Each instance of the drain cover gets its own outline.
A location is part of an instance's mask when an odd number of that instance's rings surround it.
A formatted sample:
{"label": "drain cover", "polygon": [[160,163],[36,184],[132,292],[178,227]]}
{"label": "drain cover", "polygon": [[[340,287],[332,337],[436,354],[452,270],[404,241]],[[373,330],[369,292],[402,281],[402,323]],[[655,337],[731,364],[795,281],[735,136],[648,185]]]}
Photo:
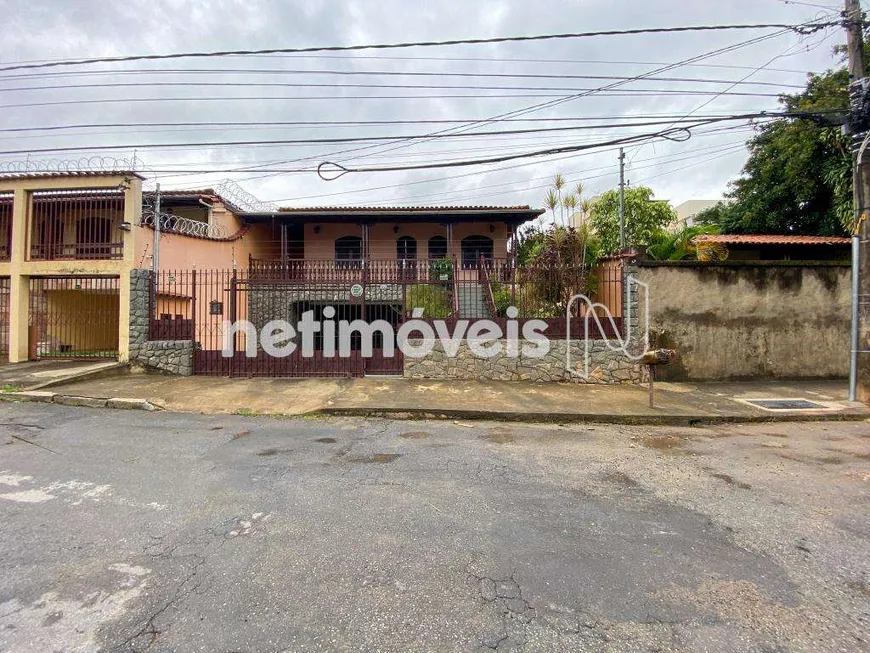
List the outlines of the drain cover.
{"label": "drain cover", "polygon": [[802,410],[825,409],[824,405],[804,399],[772,399],[768,400],[748,400],[746,402],[768,410]]}

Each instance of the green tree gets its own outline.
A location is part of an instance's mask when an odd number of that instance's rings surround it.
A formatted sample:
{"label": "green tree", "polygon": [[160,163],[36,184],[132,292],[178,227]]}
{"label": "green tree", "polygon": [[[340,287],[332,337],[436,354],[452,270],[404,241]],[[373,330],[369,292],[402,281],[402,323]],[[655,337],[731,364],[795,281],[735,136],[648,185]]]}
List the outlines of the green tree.
{"label": "green tree", "polygon": [[840,133],[839,127],[829,125],[820,117],[848,109],[848,75],[845,68],[809,76],[805,90],[799,94],[781,96],[782,109],[791,112],[806,112],[817,117],[779,119],[759,126],[756,135],[748,142],[749,156],[740,178],[732,183],[728,196],[732,201],[704,212],[699,219],[720,224],[724,233],[762,233],[781,234],[838,235],[850,230],[852,219],[851,157],[847,138]]}
{"label": "green tree", "polygon": [[[667,201],[655,200],[653,190],[643,186],[625,188],[625,223],[626,245],[630,247],[650,244],[655,236],[668,225],[676,220],[676,213]],[[600,238],[602,251],[608,253],[616,251],[619,247],[619,194],[616,189],[604,193],[591,207],[589,217],[591,225]]]}
{"label": "green tree", "polygon": [[675,231],[662,230],[653,237],[647,248],[646,252],[648,259],[663,261],[675,261],[691,259],[697,259],[697,249],[693,241],[696,236],[721,233],[718,225],[702,224],[691,226],[684,226]]}

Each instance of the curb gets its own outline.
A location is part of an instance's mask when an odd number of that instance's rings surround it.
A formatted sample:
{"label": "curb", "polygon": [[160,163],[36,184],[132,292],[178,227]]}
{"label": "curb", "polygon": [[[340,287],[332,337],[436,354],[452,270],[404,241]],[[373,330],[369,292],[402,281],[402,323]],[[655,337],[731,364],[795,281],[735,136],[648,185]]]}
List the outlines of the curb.
{"label": "curb", "polygon": [[126,410],[137,410],[154,411],[163,409],[145,399],[133,398],[101,398],[59,394],[48,391],[32,390],[18,392],[0,393],[0,401],[11,402],[24,402],[53,403],[61,405],[94,408],[106,408]]}
{"label": "curb", "polygon": [[[792,422],[824,422],[869,421],[870,416],[868,412],[767,414],[755,415],[666,414],[658,415],[619,415],[596,413],[556,413],[552,414],[466,410],[457,409],[439,410],[412,408],[325,408],[298,414],[253,414],[249,416],[316,417],[362,417],[398,420],[442,420],[497,421],[524,423],[594,423],[633,426],[698,426],[724,424]],[[62,394],[37,390],[5,393],[0,393],[0,401],[50,403],[69,406],[126,410],[165,411],[164,407],[141,398],[101,398]]]}
{"label": "curb", "polygon": [[694,426],[724,424],[792,422],[820,422],[863,421],[870,420],[870,413],[796,413],[777,415],[706,415],[702,414],[660,415],[625,415],[566,413],[545,414],[459,410],[392,409],[330,408],[324,408],[303,414],[312,417],[365,417],[400,420],[456,420],[481,421],[502,421],[522,423],[594,423],[626,425]]}

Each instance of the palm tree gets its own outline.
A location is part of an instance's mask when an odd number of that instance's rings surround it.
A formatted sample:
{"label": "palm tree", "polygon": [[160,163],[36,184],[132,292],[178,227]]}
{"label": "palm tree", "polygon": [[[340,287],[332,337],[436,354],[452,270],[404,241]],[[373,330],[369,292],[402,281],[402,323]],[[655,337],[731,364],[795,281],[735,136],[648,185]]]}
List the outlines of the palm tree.
{"label": "palm tree", "polygon": [[560,204],[560,199],[557,193],[554,189],[550,189],[547,193],[545,200],[545,205],[551,212],[553,216],[553,221],[555,225],[556,222],[556,217],[555,210]]}

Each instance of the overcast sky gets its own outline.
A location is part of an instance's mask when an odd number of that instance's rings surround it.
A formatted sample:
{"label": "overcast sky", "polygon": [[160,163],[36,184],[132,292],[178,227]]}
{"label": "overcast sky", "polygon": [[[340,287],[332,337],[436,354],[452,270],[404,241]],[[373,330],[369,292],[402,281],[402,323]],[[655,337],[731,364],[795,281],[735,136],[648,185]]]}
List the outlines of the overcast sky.
{"label": "overcast sky", "polygon": [[[206,123],[191,127],[106,127],[48,132],[0,132],[1,151],[88,146],[89,152],[31,154],[30,161],[65,160],[100,154],[131,158],[133,144],[193,143],[197,147],[140,149],[135,153],[164,188],[207,188],[230,176],[260,199],[293,206],[365,204],[542,204],[550,177],[561,170],[572,184],[583,182],[587,198],[617,185],[618,176],[614,149],[445,170],[353,173],[327,183],[312,173],[161,174],[160,169],[216,170],[249,166],[311,168],[326,160],[349,166],[391,166],[462,160],[604,141],[662,127],[602,128],[525,135],[464,137],[425,142],[233,146],[205,146],[208,142],[417,135],[457,126],[450,124],[392,124],[356,126],[219,126],[211,123],[462,120],[484,119],[617,81],[576,76],[630,77],[776,31],[761,30],[590,38],[530,43],[402,49],[319,56],[277,55],[109,64],[0,73],[2,128],[143,123]],[[151,0],[143,4],[99,0],[0,0],[4,29],[0,58],[4,62],[155,53],[320,46],[523,35],[613,29],[735,23],[800,23],[840,12],[832,0],[788,3],[781,0],[676,1],[548,0],[341,0]],[[529,122],[498,122],[477,126],[477,131],[606,125],[630,120],[663,120],[662,116],[728,114],[777,109],[776,93],[799,90],[809,73],[838,65],[831,48],[844,40],[841,28],[832,28],[810,36],[780,35],[659,75],[693,81],[643,79],[525,115]],[[652,186],[657,197],[674,201],[720,197],[745,162],[744,142],[751,132],[739,122],[700,129],[688,142],[660,142],[626,148],[630,183]],[[341,75],[343,71],[455,73],[451,75]],[[0,164],[27,160],[27,154],[4,154]],[[100,150],[109,144],[126,146],[124,150]],[[457,88],[406,88],[425,85]],[[72,85],[83,88],[33,88]]]}

